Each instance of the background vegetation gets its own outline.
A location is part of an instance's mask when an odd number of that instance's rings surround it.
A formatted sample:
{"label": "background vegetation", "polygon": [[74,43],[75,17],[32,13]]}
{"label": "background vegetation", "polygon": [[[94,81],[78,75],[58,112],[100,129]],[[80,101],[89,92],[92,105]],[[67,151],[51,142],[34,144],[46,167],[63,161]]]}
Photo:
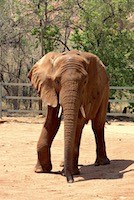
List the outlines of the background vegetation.
{"label": "background vegetation", "polygon": [[[110,78],[110,85],[115,86],[134,86],[133,48],[133,41],[134,17],[132,8],[134,7],[133,0],[0,0],[0,81],[5,82],[28,82],[27,73],[34,63],[46,53],[50,51],[67,51],[75,48],[80,50],[94,53],[100,57],[100,58],[107,67]],[[31,92],[25,88],[21,91],[16,87],[12,88],[5,86],[5,91],[8,95],[12,95],[16,96],[20,92],[27,94]],[[112,97],[116,94],[114,92],[110,94]]]}

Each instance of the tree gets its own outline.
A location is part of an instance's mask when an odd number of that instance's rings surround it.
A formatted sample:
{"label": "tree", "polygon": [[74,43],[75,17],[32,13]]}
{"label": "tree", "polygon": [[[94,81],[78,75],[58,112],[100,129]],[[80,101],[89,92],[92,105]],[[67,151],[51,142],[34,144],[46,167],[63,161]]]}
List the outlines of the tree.
{"label": "tree", "polygon": [[[73,47],[82,50],[94,53],[100,57],[103,62],[107,67],[107,70],[109,74],[110,80],[110,85],[115,86],[134,86],[134,81],[133,76],[134,78],[133,59],[134,61],[133,54],[134,56],[133,47],[133,39],[134,34],[130,28],[129,16],[132,12],[132,8],[133,2],[128,0],[100,0],[92,1],[94,0],[89,1],[87,0],[83,1],[77,0],[77,4],[79,8],[77,24],[74,27],[74,31],[71,39]],[[115,98],[120,95],[120,99],[124,94],[124,96],[127,94],[117,92],[111,89],[110,98]]]}
{"label": "tree", "polygon": [[[0,8],[0,81],[7,82],[28,82],[27,74],[32,65],[44,55],[50,51],[65,51],[74,48],[94,53],[98,55],[107,67],[110,78],[110,84],[117,86],[130,86],[134,84],[133,79],[134,75],[133,66],[133,47],[132,49],[133,41],[133,25],[132,21],[133,19],[132,10],[133,4],[132,0],[63,0],[51,1],[45,0],[0,0],[1,7]],[[5,87],[5,92],[9,95],[18,95],[21,91],[15,86],[13,90],[9,87]],[[14,108],[18,109],[19,105],[17,101],[13,101]],[[116,96],[114,90],[110,97]],[[23,92],[29,94],[29,91],[25,89]]]}
{"label": "tree", "polygon": [[34,37],[35,35],[36,40],[35,44],[36,44],[35,48],[37,48],[39,45],[41,48],[41,56],[42,56],[50,51],[54,50],[58,45],[58,42],[60,35],[59,29],[56,23],[55,24],[56,20],[57,12],[59,8],[55,2],[56,1],[51,1],[51,3],[47,0],[41,1],[43,0],[32,0],[29,6],[31,9],[33,19],[37,19],[36,20],[35,24],[31,31],[31,33]]}
{"label": "tree", "polygon": [[[23,4],[19,4],[18,1],[3,1],[3,3],[1,9],[2,11],[0,15],[1,21],[0,53],[1,54],[0,59],[0,81],[5,82],[27,82],[27,78],[26,74],[28,73],[29,69],[29,65],[32,60],[29,53],[31,52],[31,50],[28,42],[29,38],[27,27],[27,21],[23,19],[25,12],[21,12],[21,11],[25,11]],[[13,85],[12,89],[10,86],[4,86],[5,90],[6,93],[10,96],[18,96],[18,95],[20,91],[18,87]],[[11,101],[11,107],[13,103],[14,110],[15,109],[19,109],[19,101],[15,99]]]}
{"label": "tree", "polygon": [[[113,86],[134,86],[134,78],[133,80],[134,74],[133,63],[134,59],[133,55],[133,42],[134,34],[129,27],[130,21],[129,23],[128,17],[132,11],[132,1],[124,0],[106,0],[86,1],[88,0],[83,1],[77,0],[77,4],[79,8],[78,18],[76,27],[74,25],[74,31],[71,39],[73,47],[82,50],[94,53],[100,57],[103,62],[107,67],[107,70],[109,74],[110,80],[110,84]],[[116,91],[112,90],[110,94],[110,98],[115,98],[119,93],[117,95]],[[126,95],[121,93],[120,95]]]}
{"label": "tree", "polygon": [[[87,0],[81,2],[77,0],[78,5],[80,9],[79,15],[79,19],[77,22],[77,26],[74,27],[74,32],[71,39],[74,48],[81,49],[86,51],[90,51],[98,55],[107,67],[110,77],[111,85],[118,85],[122,86],[129,85],[133,85],[133,77],[134,73],[132,67],[131,67],[133,59],[132,57],[133,53],[132,49],[133,41],[133,32],[127,28],[129,23],[128,16],[132,10],[132,2],[125,0],[119,0],[115,1],[107,0],[85,1]],[[129,78],[125,75],[129,73]]]}

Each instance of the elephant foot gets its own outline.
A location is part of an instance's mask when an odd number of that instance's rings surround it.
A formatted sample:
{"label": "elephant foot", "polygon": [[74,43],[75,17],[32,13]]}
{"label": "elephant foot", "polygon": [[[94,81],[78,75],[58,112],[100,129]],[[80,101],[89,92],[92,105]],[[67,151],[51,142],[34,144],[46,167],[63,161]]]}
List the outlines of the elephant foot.
{"label": "elephant foot", "polygon": [[105,165],[110,164],[110,160],[106,157],[102,158],[97,158],[94,165],[97,166],[101,165]]}
{"label": "elephant foot", "polygon": [[38,173],[49,173],[51,171],[52,167],[52,165],[42,165],[39,163],[37,163],[34,169],[35,172]]}

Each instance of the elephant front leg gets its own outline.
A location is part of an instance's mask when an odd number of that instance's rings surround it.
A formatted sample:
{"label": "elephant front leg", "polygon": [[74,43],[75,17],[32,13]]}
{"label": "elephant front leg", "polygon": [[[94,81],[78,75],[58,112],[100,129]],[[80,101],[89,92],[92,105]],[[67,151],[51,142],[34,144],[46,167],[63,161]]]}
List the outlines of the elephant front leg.
{"label": "elephant front leg", "polygon": [[59,120],[58,115],[59,106],[55,108],[48,106],[48,111],[46,120],[42,129],[42,130],[37,146],[37,154],[38,158],[37,163],[35,167],[35,172],[38,173],[45,173],[50,172],[52,168],[51,159],[51,154],[50,150],[52,142],[57,132],[60,125],[61,117]]}
{"label": "elephant front leg", "polygon": [[104,135],[104,125],[101,125],[103,126],[97,124],[94,119],[92,122],[92,127],[94,132],[96,144],[96,151],[97,157],[95,162],[95,166],[101,165],[105,165],[110,163],[110,161],[107,157],[105,144]]}

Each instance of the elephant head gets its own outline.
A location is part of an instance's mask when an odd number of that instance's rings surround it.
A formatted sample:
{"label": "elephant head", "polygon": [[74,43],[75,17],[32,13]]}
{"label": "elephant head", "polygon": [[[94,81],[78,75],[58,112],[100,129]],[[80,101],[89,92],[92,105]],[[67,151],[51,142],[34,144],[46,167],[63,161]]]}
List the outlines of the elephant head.
{"label": "elephant head", "polygon": [[[49,106],[56,107],[60,104],[63,110],[64,120],[64,136],[65,140],[64,149],[65,147],[64,154],[64,161],[65,159],[64,168],[66,177],[68,182],[73,182],[72,169],[72,162],[73,144],[77,122],[78,116],[79,113],[83,117],[88,119],[88,113],[85,112],[85,101],[87,91],[92,90],[93,96],[97,96],[97,92],[93,92],[98,82],[99,78],[100,77],[96,75],[101,71],[102,76],[104,72],[104,66],[99,59],[95,55],[88,53],[83,53],[75,50],[67,52],[59,53],[51,52],[47,54],[38,61],[33,67],[29,73],[28,77],[29,77],[33,85],[37,90],[43,101],[45,101]],[[107,79],[103,78],[101,82],[107,82]]]}

